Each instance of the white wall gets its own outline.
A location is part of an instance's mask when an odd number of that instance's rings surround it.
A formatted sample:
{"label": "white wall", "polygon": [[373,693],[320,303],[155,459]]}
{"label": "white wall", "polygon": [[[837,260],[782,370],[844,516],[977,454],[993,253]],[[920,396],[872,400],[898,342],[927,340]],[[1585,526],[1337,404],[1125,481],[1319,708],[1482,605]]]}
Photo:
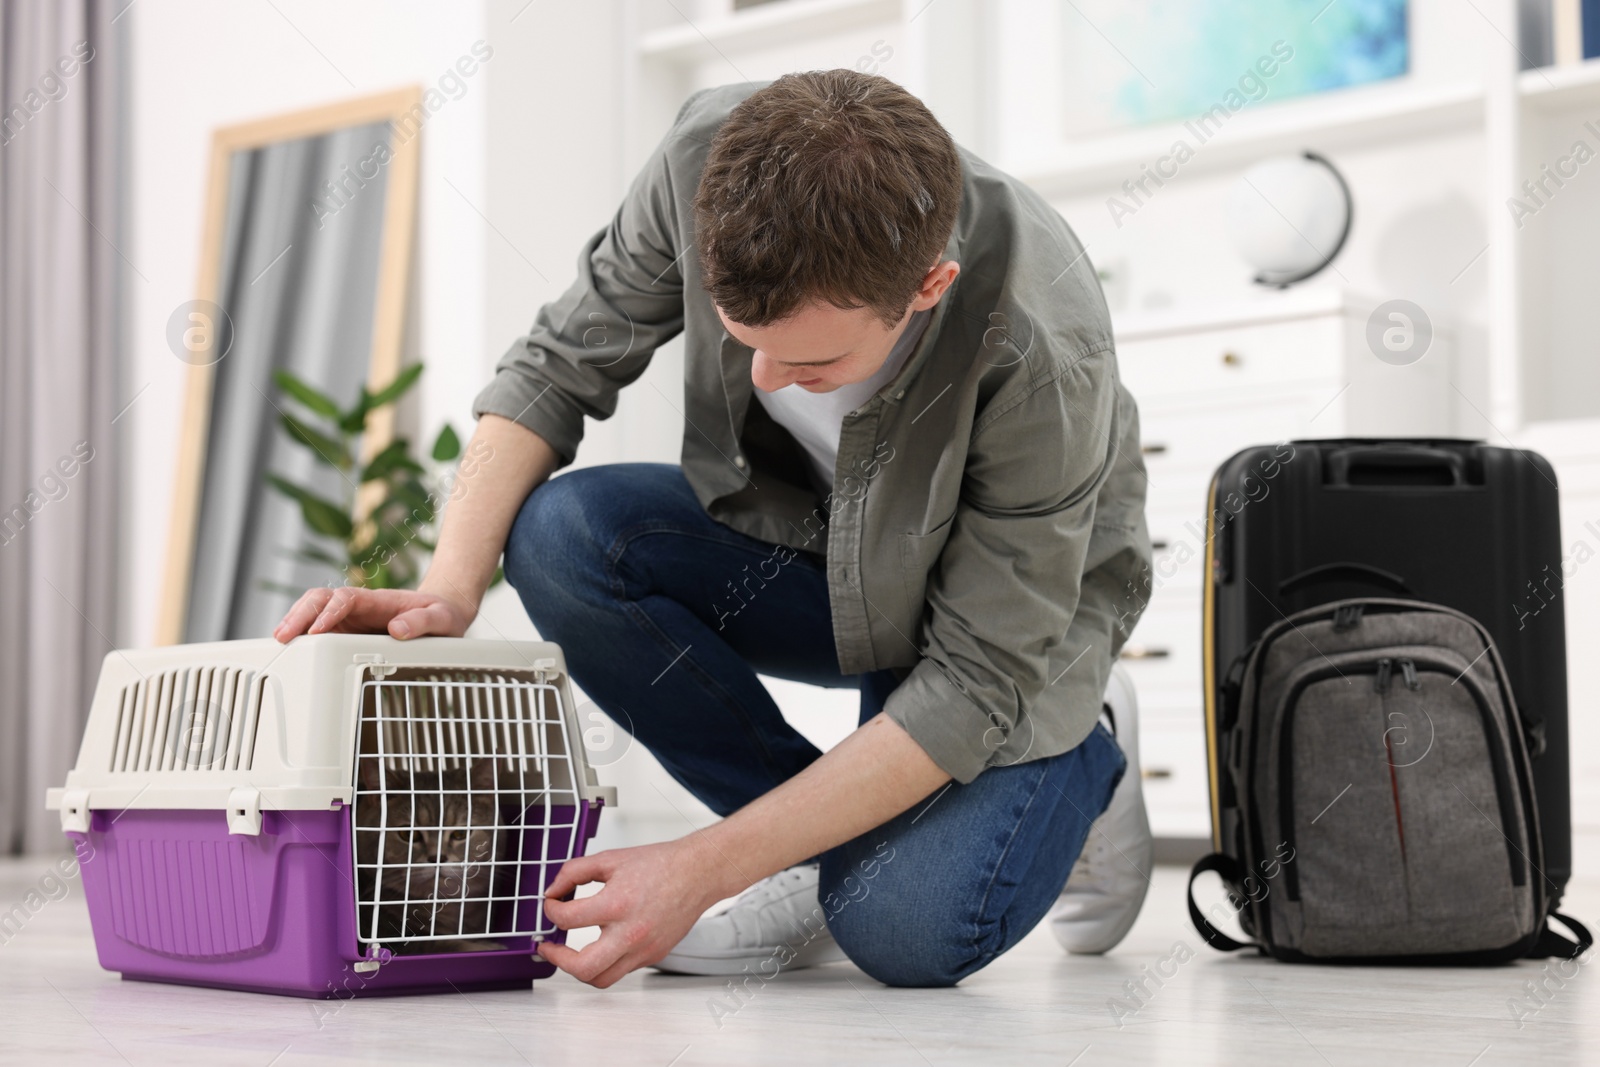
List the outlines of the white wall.
{"label": "white wall", "polygon": [[[122,418],[125,528],[119,644],[143,645],[151,641],[163,573],[186,366],[166,347],[166,321],[176,306],[194,297],[211,132],[215,127],[419,83],[429,87],[486,33],[483,4],[466,0],[343,0],[335,5],[306,0],[219,4],[188,0],[146,0],[128,9],[130,56],[128,225],[122,251],[131,265],[128,281],[130,355],[123,386],[135,401]],[[484,148],[488,73],[503,61],[496,55],[466,85],[466,91],[430,118],[423,133],[412,350],[430,365],[414,415],[428,431],[445,418],[465,426],[486,350],[483,322],[486,227],[475,209],[485,198]]]}

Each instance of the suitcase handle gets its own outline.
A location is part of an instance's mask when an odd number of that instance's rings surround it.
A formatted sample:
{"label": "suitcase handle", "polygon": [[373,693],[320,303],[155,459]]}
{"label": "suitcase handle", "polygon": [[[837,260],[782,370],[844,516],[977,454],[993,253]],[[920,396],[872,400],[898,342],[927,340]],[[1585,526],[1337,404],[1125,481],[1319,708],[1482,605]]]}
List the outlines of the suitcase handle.
{"label": "suitcase handle", "polygon": [[[1344,486],[1401,486],[1432,485],[1466,486],[1468,482],[1464,457],[1453,451],[1409,445],[1376,445],[1342,448],[1330,453],[1327,460],[1327,484]],[[1358,477],[1357,472],[1364,472],[1365,477]],[[1434,480],[1441,476],[1449,481]]]}
{"label": "suitcase handle", "polygon": [[1364,581],[1370,584],[1381,586],[1404,596],[1412,597],[1417,596],[1402,577],[1394,573],[1370,565],[1352,562],[1337,562],[1311,567],[1287,578],[1280,582],[1277,590],[1280,598],[1308,586],[1331,581],[1345,580]]}

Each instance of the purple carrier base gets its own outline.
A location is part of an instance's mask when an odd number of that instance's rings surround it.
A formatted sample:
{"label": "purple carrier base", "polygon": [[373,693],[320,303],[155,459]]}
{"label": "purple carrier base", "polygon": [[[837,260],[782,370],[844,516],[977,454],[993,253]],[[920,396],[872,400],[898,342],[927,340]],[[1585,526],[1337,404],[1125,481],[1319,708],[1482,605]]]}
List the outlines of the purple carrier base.
{"label": "purple carrier base", "polygon": [[[70,832],[81,858],[81,874],[101,966],[129,979],[326,999],[529,987],[533,980],[554,974],[554,966],[533,955],[538,946],[531,936],[495,938],[508,946],[504,950],[426,955],[393,955],[386,949],[365,953],[358,949],[349,810],[263,812],[260,836],[229,835],[224,810],[130,810],[93,812],[89,833]],[[581,854],[598,827],[600,800],[576,807],[554,807],[547,855]],[[539,856],[541,826],[524,830],[525,856]],[[544,874],[546,887],[560,866],[552,862]],[[565,942],[565,933],[556,929],[543,940]]]}

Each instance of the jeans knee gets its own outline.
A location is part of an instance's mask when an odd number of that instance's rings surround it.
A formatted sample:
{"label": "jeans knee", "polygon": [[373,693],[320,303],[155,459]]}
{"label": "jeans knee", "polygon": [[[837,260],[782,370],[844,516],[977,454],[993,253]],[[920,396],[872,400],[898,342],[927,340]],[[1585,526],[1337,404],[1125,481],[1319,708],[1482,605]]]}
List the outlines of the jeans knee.
{"label": "jeans knee", "polygon": [[581,561],[584,546],[594,541],[586,532],[589,522],[587,515],[588,480],[582,471],[552,479],[534,490],[523,503],[513,523],[504,551],[504,573],[509,584],[525,597],[553,584],[566,584],[583,569]]}
{"label": "jeans knee", "polygon": [[[971,916],[963,917],[920,886],[891,887],[887,878],[875,886],[850,876],[828,878],[830,864],[825,861],[823,887],[820,898],[830,933],[849,959],[874,980],[896,987],[946,987],[955,985],[980,967],[985,956],[977,940],[965,934],[972,931]],[[847,891],[851,882],[857,882],[854,896]]]}
{"label": "jeans knee", "polygon": [[964,950],[953,941],[946,942],[939,931],[908,921],[908,917],[869,913],[872,909],[851,904],[828,918],[830,933],[849,959],[871,978],[891,987],[938,988],[954,986],[971,971],[972,952]]}

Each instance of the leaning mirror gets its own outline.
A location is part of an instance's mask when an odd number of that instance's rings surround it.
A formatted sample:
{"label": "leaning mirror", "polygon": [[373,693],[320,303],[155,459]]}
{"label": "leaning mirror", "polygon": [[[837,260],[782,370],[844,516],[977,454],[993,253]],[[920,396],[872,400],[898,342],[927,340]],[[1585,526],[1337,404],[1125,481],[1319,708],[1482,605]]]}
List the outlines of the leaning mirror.
{"label": "leaning mirror", "polygon": [[[268,483],[268,474],[329,500],[355,499],[347,476],[286,434],[282,371],[331,398],[350,399],[394,381],[399,369],[416,202],[418,134],[424,117],[419,89],[408,89],[221,129],[214,133],[196,298],[176,309],[168,323],[168,344],[190,365],[157,640],[162,644],[266,636],[293,600],[293,590],[325,582],[328,576],[292,551],[304,538],[302,507]],[[392,436],[392,405],[370,414],[356,446],[362,459],[377,455]]]}

